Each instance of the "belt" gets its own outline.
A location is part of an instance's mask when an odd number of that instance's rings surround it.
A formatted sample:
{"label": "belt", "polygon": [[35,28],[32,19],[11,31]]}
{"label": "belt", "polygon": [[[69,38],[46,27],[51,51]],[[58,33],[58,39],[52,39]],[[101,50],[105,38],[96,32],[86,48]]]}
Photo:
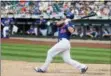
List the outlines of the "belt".
{"label": "belt", "polygon": [[64,39],[70,40],[66,38],[60,38],[59,37],[58,42]]}

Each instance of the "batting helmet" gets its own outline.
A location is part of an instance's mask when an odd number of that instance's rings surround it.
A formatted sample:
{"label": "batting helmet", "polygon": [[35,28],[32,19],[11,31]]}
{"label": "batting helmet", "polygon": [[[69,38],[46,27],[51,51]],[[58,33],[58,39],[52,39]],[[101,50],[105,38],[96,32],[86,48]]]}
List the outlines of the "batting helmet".
{"label": "batting helmet", "polygon": [[68,12],[69,13],[65,13],[66,18],[73,19],[74,17],[74,13]]}

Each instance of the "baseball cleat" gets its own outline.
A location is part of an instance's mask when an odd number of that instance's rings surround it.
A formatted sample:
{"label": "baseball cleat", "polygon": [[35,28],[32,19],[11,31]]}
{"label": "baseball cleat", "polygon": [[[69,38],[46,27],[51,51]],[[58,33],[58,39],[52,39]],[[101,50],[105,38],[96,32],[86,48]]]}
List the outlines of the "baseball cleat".
{"label": "baseball cleat", "polygon": [[37,72],[45,73],[43,72],[46,72],[41,69],[36,67],[36,68],[33,69]]}
{"label": "baseball cleat", "polygon": [[84,74],[88,69],[88,67],[83,68],[81,69],[81,73]]}

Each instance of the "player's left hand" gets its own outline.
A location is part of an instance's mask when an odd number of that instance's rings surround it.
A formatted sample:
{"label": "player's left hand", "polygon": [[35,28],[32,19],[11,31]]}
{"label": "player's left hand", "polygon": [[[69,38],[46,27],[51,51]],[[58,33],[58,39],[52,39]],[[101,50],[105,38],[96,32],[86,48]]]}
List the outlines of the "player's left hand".
{"label": "player's left hand", "polygon": [[66,25],[72,20],[70,19],[66,19],[65,22]]}

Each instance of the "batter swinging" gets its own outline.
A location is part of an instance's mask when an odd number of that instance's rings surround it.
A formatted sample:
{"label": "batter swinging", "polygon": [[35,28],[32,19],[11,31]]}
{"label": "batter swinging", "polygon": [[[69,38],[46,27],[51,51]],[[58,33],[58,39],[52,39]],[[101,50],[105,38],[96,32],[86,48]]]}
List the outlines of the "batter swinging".
{"label": "batter swinging", "polygon": [[47,71],[48,68],[50,63],[51,63],[53,59],[57,54],[61,54],[62,57],[65,63],[72,65],[74,67],[75,67],[79,70],[80,70],[81,73],[85,73],[87,71],[88,67],[87,66],[76,61],[72,59],[71,59],[70,55],[70,51],[71,45],[70,47],[70,42],[69,42],[71,34],[74,32],[74,28],[71,23],[70,20],[71,19],[66,18],[65,19],[61,19],[63,20],[57,22],[57,25],[59,33],[58,39],[59,39],[58,43],[55,44],[52,48],[48,50],[47,57],[45,63],[39,68],[36,67],[35,70],[37,72],[42,72],[42,73]]}

